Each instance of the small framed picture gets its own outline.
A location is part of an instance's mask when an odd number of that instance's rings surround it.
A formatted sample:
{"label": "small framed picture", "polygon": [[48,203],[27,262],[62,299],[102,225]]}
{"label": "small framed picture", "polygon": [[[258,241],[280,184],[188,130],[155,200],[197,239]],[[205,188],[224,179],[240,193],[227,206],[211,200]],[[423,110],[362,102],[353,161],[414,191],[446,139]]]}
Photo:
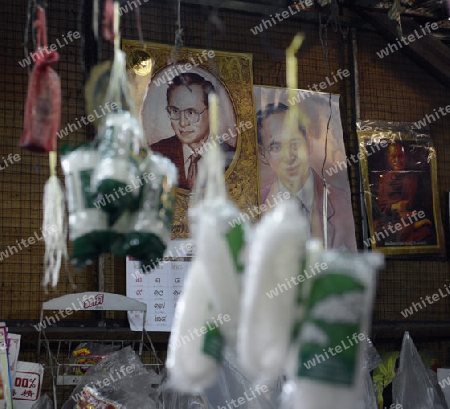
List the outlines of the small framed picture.
{"label": "small framed picture", "polygon": [[438,255],[446,254],[438,191],[436,150],[433,146],[429,131],[414,129],[413,125],[396,123],[384,124],[363,123],[359,125],[358,135],[360,151],[358,157],[361,167],[370,237],[365,239],[365,246],[381,251],[388,256],[433,254]]}

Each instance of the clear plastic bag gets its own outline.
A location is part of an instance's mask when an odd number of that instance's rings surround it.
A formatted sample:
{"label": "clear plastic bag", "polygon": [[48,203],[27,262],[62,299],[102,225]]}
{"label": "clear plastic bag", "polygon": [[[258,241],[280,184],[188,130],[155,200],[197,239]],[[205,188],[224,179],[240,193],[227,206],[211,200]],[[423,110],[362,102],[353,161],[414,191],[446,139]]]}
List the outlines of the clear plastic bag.
{"label": "clear plastic bag", "polygon": [[140,186],[140,179],[138,159],[137,155],[132,155],[133,150],[136,151],[142,140],[142,131],[137,119],[126,111],[109,113],[106,117],[105,124],[98,130],[99,145],[98,149],[99,161],[92,174],[91,181],[91,190],[97,194],[97,202],[101,204],[100,209],[116,218],[126,210],[135,210],[139,204]]}
{"label": "clear plastic bag", "polygon": [[71,256],[71,261],[77,268],[81,268],[94,262],[100,254],[109,251],[110,244],[116,239],[117,233],[109,229],[107,214],[102,211],[91,190],[91,180],[93,171],[99,160],[99,156],[94,143],[85,143],[76,147],[66,146],[61,149],[61,163],[65,176],[66,193],[69,215],[69,238],[73,243],[73,248]]}
{"label": "clear plastic bag", "polygon": [[79,364],[79,366],[73,366],[69,367],[75,375],[82,375],[92,366],[98,363],[104,358],[114,352],[120,349],[120,345],[116,345],[106,344],[91,342],[83,342],[74,349],[72,353],[72,357],[70,360],[70,364]]}
{"label": "clear plastic bag", "polygon": [[32,409],[53,409],[54,405],[52,399],[46,394],[44,394],[35,402],[31,408]]}
{"label": "clear plastic bag", "polygon": [[128,231],[120,245],[121,249],[112,249],[115,255],[127,255],[139,260],[145,265],[157,265],[162,258],[168,242],[170,242],[172,222],[175,204],[175,190],[178,179],[176,167],[170,160],[158,154],[148,152],[147,156],[140,165],[140,169],[144,183],[141,189],[141,195],[138,209],[130,215],[130,221],[127,226]]}
{"label": "clear plastic bag", "polygon": [[209,409],[210,407],[205,396],[200,395],[196,395],[186,394],[180,393],[170,388],[169,384],[164,380],[161,385],[158,391],[159,395],[159,409]]}
{"label": "clear plastic bag", "polygon": [[393,380],[393,400],[395,404],[399,404],[406,409],[448,409],[443,393],[439,386],[433,383],[408,331],[404,333],[400,358],[400,364],[398,374]]}
{"label": "clear plastic bag", "polygon": [[379,366],[382,362],[381,358],[373,344],[369,338],[366,338],[366,341],[364,350],[364,354],[362,372],[362,382],[360,395],[360,399],[356,408],[359,409],[378,409],[377,398],[375,390],[370,372]]}
{"label": "clear plastic bag", "polygon": [[70,397],[63,405],[62,409],[103,408],[105,404],[112,404],[121,409],[157,409],[157,386],[161,381],[161,377],[152,370],[147,370],[133,350],[128,346],[108,356],[89,369],[73,391]]}
{"label": "clear plastic bag", "polygon": [[[271,383],[253,383],[242,371],[238,363],[236,355],[230,348],[225,348],[217,382],[215,385],[205,391],[207,397],[211,408],[226,409],[239,406],[246,409],[277,409],[281,391],[281,378]],[[234,401],[236,406],[232,403]]]}

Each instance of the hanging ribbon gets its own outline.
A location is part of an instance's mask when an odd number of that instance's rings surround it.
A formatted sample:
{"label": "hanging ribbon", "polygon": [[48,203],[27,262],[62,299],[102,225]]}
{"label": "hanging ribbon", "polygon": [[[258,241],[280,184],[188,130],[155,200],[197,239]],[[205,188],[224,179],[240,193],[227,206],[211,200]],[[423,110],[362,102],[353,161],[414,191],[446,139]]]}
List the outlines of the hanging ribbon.
{"label": "hanging ribbon", "polygon": [[135,106],[130,94],[128,76],[126,70],[126,57],[124,52],[120,48],[120,43],[121,39],[119,27],[120,23],[119,3],[115,2],[113,5],[113,14],[112,18],[113,24],[113,32],[112,37],[114,40],[114,58],[110,74],[110,78],[105,101],[114,102],[118,105],[118,110],[128,110],[135,115]]}
{"label": "hanging ribbon", "polygon": [[108,41],[112,42],[115,40],[114,31],[114,0],[106,0],[104,5],[103,22],[102,21],[103,27],[103,37]]}
{"label": "hanging ribbon", "polygon": [[[42,231],[45,243],[44,268],[44,279],[42,283],[47,293],[47,285],[51,282],[52,287],[56,287],[58,281],[63,260],[66,260],[66,271],[67,269],[67,261],[68,257],[66,240],[67,234],[67,227],[65,203],[65,199],[62,185],[57,177],[56,169],[57,159],[57,153],[54,151],[49,153],[50,176],[44,187],[43,206],[44,210]],[[69,281],[75,289],[75,287],[69,274]]]}
{"label": "hanging ribbon", "polygon": [[323,219],[324,239],[324,248],[327,249],[328,242],[327,235],[327,218],[328,200],[328,196],[329,192],[328,185],[325,178],[323,178],[323,190],[324,188],[323,195]]}

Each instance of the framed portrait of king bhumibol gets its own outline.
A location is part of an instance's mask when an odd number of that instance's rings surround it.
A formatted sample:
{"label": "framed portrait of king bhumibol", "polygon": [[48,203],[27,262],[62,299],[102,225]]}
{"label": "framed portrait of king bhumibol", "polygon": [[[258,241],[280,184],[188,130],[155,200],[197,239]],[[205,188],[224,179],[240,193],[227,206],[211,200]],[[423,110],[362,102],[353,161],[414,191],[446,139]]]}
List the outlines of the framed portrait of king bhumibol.
{"label": "framed portrait of king bhumibol", "polygon": [[[162,154],[171,160],[177,168],[179,181],[173,222],[172,239],[185,239],[189,237],[187,211],[197,174],[201,166],[205,166],[205,154],[214,145],[219,145],[225,160],[224,175],[230,197],[242,211],[259,205],[259,190],[255,116],[253,94],[252,58],[250,54],[224,52],[215,50],[184,48],[178,51],[175,63],[172,45],[145,43],[145,47],[138,41],[122,40],[122,48],[127,56],[127,67],[130,77],[132,94],[147,142],[152,151]],[[212,135],[210,131],[208,103],[208,95],[212,92],[216,93],[219,101],[219,135]],[[151,65],[151,69],[145,69],[145,64]],[[147,61],[143,61],[142,56],[148,56]]]}
{"label": "framed portrait of king bhumibol", "polygon": [[358,124],[359,154],[364,190],[366,209],[370,236],[364,239],[365,246],[381,251],[387,256],[396,257],[435,255],[441,256],[445,254],[444,234],[441,219],[437,180],[437,164],[436,153],[428,129],[417,129],[414,124],[392,122],[388,123],[376,121],[363,121]]}

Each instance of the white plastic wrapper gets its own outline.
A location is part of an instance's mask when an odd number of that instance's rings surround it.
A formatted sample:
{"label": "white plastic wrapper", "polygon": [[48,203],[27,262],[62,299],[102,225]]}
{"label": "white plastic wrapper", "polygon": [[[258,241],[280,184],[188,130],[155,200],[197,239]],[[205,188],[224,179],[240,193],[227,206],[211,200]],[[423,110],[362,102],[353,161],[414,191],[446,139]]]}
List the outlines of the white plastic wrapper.
{"label": "white plastic wrapper", "polygon": [[299,362],[296,375],[284,386],[283,409],[322,409],[326,408],[341,409],[356,408],[359,397],[361,382],[361,372],[364,354],[364,347],[367,336],[375,286],[376,271],[383,265],[383,256],[379,253],[343,253],[333,250],[308,254],[306,265],[312,266],[319,265],[323,268],[320,273],[307,280],[302,297],[306,306],[306,314],[300,330],[299,341]]}
{"label": "white plastic wrapper", "polygon": [[139,147],[143,139],[141,126],[136,118],[126,111],[107,114],[105,124],[99,130],[100,143],[98,147],[100,158],[92,176],[91,183],[92,191],[98,193],[98,199],[103,201],[102,210],[109,213],[120,212],[128,209],[132,210],[137,206],[140,190],[134,188],[140,177],[137,160],[131,158],[131,152],[135,152],[137,157]]}
{"label": "white plastic wrapper", "polygon": [[157,235],[165,245],[169,242],[171,237],[171,229],[175,200],[175,191],[178,181],[177,169],[173,163],[168,159],[158,154],[149,152],[147,157],[140,166],[143,175],[142,204],[136,213],[132,213],[131,226],[129,230],[145,234],[152,233]]}
{"label": "white plastic wrapper", "polygon": [[237,329],[239,318],[241,287],[241,273],[243,269],[243,254],[245,242],[245,234],[244,227],[240,224],[236,224],[232,228],[230,224],[240,216],[235,206],[224,198],[220,198],[214,202],[203,202],[196,210],[200,216],[199,220],[197,246],[197,257],[201,259],[207,273],[205,277],[208,293],[217,313],[226,315],[230,318],[219,327],[228,342],[233,345],[236,343]]}
{"label": "white plastic wrapper", "polygon": [[377,397],[376,393],[370,372],[377,368],[382,362],[381,358],[373,344],[369,338],[367,338],[364,350],[364,357],[362,365],[362,382],[359,401],[355,409],[378,409]]}
{"label": "white plastic wrapper", "polygon": [[209,305],[209,298],[205,281],[205,267],[197,257],[192,263],[185,283],[183,291],[176,308],[168,350],[166,365],[169,375],[169,386],[179,392],[190,393],[199,393],[214,383],[218,374],[219,364],[216,358],[204,352],[205,340],[204,328],[210,329],[206,324],[208,320],[212,322]]}
{"label": "white plastic wrapper", "polygon": [[243,373],[234,350],[226,347],[223,353],[223,357],[218,380],[213,386],[205,391],[205,394],[208,399],[211,408],[218,409],[238,407],[249,409],[278,409],[281,392],[281,378],[274,382],[254,383]]}
{"label": "white plastic wrapper", "polygon": [[405,332],[403,339],[400,357],[400,362],[398,374],[393,378],[393,400],[394,404],[399,405],[406,409],[449,409],[442,391],[439,385],[434,383],[429,374],[419,354],[409,333]]}
{"label": "white plastic wrapper", "polygon": [[[172,222],[175,204],[175,190],[177,183],[177,171],[175,165],[168,159],[161,155],[148,152],[147,156],[140,165],[142,176],[141,198],[138,209],[131,213],[126,235],[121,246],[121,251],[125,254],[139,260],[145,265],[157,265],[162,258],[167,245],[171,238]],[[120,254],[120,249],[115,252]]]}
{"label": "white plastic wrapper", "polygon": [[66,179],[67,198],[69,214],[70,240],[73,241],[81,236],[94,231],[102,231],[108,229],[107,216],[100,211],[93,203],[90,187],[91,175],[99,160],[99,156],[98,152],[93,145],[85,145],[74,150],[67,155],[62,156],[61,163]]}
{"label": "white plastic wrapper", "polygon": [[108,229],[108,216],[97,203],[91,191],[91,180],[93,171],[99,160],[99,155],[94,145],[89,142],[62,154],[61,163],[65,176],[66,194],[69,216],[69,239],[74,243],[70,261],[77,267],[83,267],[92,263],[101,253],[109,251],[110,243],[115,240],[116,234]]}
{"label": "white plastic wrapper", "polygon": [[256,228],[250,248],[243,295],[241,317],[238,334],[238,353],[239,361],[252,380],[259,381],[273,380],[277,379],[284,367],[292,336],[293,327],[299,313],[296,303],[297,295],[299,290],[292,279],[297,277],[302,269],[305,242],[309,235],[308,222],[301,214],[296,203],[292,201],[283,201],[273,211],[265,216]]}

